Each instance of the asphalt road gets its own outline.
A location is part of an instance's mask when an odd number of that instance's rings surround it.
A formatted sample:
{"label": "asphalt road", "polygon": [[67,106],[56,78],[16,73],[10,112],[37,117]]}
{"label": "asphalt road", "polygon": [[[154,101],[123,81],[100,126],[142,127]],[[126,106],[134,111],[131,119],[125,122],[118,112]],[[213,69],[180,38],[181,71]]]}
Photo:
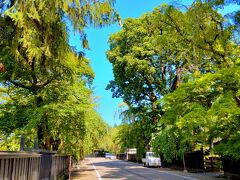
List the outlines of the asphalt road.
{"label": "asphalt road", "polygon": [[216,178],[212,176],[202,173],[188,173],[180,171],[176,171],[163,168],[152,168],[142,167],[140,164],[123,161],[117,160],[107,160],[103,158],[86,158],[85,160],[80,162],[79,164],[75,166],[75,171],[71,174],[71,179],[78,180],[116,180],[195,180],[199,179],[210,180],[219,180],[222,178]]}

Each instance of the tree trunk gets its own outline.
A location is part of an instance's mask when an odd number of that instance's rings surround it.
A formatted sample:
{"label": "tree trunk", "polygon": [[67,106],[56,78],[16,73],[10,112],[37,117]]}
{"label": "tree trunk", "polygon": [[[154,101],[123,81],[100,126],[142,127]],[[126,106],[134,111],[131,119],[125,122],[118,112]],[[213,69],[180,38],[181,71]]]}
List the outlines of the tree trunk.
{"label": "tree trunk", "polygon": [[183,164],[184,172],[188,172],[187,171],[185,163],[185,157],[183,153]]}
{"label": "tree trunk", "polygon": [[211,139],[210,144],[210,162],[211,168],[211,172],[214,172],[214,168],[213,155],[213,142]]}
{"label": "tree trunk", "polygon": [[[41,119],[41,120],[37,127],[37,135],[39,148],[42,149],[51,150],[51,147],[52,139],[51,135],[49,131],[46,117],[43,116]],[[36,97],[36,103],[37,107],[41,107],[43,101],[42,97]]]}

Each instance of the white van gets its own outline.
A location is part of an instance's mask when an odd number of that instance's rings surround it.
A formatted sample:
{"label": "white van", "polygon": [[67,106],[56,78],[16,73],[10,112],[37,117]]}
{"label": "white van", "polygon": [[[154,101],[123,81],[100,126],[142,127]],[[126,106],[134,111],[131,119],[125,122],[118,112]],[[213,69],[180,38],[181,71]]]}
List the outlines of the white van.
{"label": "white van", "polygon": [[147,166],[148,167],[152,166],[157,167],[161,167],[161,161],[160,157],[155,154],[157,153],[151,152],[146,152],[145,157],[146,158],[142,158],[142,160],[143,166]]}

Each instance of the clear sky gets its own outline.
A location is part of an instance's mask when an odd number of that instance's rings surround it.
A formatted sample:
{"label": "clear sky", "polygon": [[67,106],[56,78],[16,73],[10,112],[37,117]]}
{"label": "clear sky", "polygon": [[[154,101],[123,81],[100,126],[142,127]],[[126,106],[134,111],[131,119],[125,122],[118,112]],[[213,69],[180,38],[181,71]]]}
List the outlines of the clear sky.
{"label": "clear sky", "polygon": [[[107,60],[105,52],[109,49],[108,39],[111,34],[121,30],[117,23],[116,24],[106,27],[100,29],[96,29],[90,28],[86,29],[87,37],[89,42],[90,50],[84,52],[86,53],[86,57],[91,60],[91,65],[95,73],[94,88],[95,96],[99,97],[97,110],[105,121],[112,126],[115,124],[120,124],[121,122],[115,114],[117,110],[118,104],[122,102],[122,99],[112,98],[112,94],[110,91],[106,91],[105,89],[110,80],[113,80],[113,75],[112,68],[111,64]],[[115,7],[123,20],[126,18],[130,17],[134,18],[139,17],[145,13],[150,12],[154,9],[153,8],[164,3],[174,2],[173,1],[161,0],[116,0]],[[77,50],[82,50],[80,40],[77,36],[73,36],[71,32],[70,37],[70,44],[76,47]],[[178,4],[190,5],[193,0],[177,0]]]}

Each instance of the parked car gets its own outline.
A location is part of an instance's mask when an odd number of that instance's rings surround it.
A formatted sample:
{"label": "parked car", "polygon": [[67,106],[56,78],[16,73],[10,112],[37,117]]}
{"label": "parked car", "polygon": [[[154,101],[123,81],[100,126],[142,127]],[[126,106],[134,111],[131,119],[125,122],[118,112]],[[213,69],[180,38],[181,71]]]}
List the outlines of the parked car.
{"label": "parked car", "polygon": [[148,167],[152,166],[157,167],[161,167],[161,161],[160,157],[155,154],[157,153],[151,152],[146,152],[145,154],[145,158],[142,158],[142,160],[143,166],[147,166]]}
{"label": "parked car", "polygon": [[105,159],[111,159],[111,154],[109,153],[105,153]]}

